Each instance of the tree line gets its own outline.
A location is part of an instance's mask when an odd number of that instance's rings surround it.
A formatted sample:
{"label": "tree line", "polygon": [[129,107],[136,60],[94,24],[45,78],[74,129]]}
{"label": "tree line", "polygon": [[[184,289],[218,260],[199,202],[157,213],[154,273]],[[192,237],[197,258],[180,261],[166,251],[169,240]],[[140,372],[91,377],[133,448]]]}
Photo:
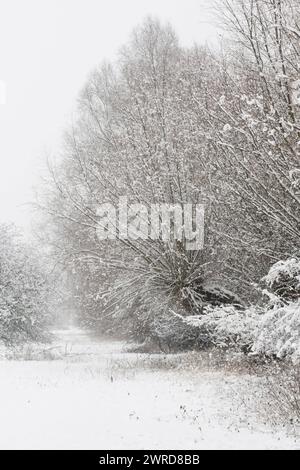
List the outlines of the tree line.
{"label": "tree line", "polygon": [[[95,328],[140,337],[150,336],[157,317],[170,311],[186,316],[203,314],[208,305],[234,304],[239,309],[263,301],[261,280],[275,263],[299,256],[300,202],[299,126],[300,86],[299,78],[300,56],[300,11],[295,0],[218,0],[215,6],[215,15],[224,30],[222,43],[213,48],[206,46],[182,47],[172,27],[150,17],[134,30],[130,40],[119,52],[118,59],[113,63],[103,63],[93,70],[79,96],[76,118],[65,134],[61,154],[55,162],[48,162],[48,174],[37,203],[43,214],[43,235],[57,267],[67,273],[69,295],[74,300],[80,321]],[[131,203],[141,203],[148,207],[154,204],[205,204],[205,245],[203,250],[187,250],[182,242],[144,239],[99,241],[96,231],[98,221],[97,208],[104,203],[117,204],[124,195]]]}

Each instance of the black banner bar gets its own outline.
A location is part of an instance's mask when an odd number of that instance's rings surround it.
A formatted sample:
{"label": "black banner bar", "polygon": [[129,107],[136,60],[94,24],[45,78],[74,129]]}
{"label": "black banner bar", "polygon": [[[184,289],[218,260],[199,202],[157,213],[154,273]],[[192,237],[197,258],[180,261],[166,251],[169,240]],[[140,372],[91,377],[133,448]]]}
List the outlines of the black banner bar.
{"label": "black banner bar", "polygon": [[[187,466],[191,468],[203,468],[208,469],[215,465],[230,465],[231,470],[235,468],[240,470],[245,464],[249,465],[257,465],[262,463],[262,453],[267,453],[268,467],[274,459],[274,464],[283,464],[286,468],[290,454],[293,460],[294,458],[293,452],[281,451],[217,451],[210,450],[196,451],[182,450],[184,451],[162,450],[158,451],[154,450],[111,450],[91,451],[69,450],[55,451],[44,450],[33,451],[0,451],[0,460],[1,457],[13,465],[31,466],[29,468],[41,468],[45,465],[55,468],[65,465],[67,469],[71,466],[84,469],[95,468],[101,469],[106,468],[136,469],[162,466],[171,468],[175,466]],[[1,468],[6,468],[2,464]]]}

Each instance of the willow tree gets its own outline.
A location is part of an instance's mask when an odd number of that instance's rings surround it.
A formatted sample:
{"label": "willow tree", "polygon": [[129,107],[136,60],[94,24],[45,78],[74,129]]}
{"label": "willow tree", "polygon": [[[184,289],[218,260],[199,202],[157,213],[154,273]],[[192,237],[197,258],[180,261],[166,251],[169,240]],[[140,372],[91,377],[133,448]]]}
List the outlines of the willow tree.
{"label": "willow tree", "polygon": [[[103,64],[94,70],[79,97],[77,119],[66,136],[61,163],[49,169],[51,176],[45,201],[41,203],[51,217],[57,255],[61,251],[60,259],[68,265],[73,276],[78,276],[77,289],[88,291],[87,278],[92,291],[91,302],[97,308],[104,303],[112,311],[132,306],[151,305],[159,297],[160,309],[171,300],[190,310],[200,311],[206,294],[205,286],[209,280],[220,281],[220,272],[215,262],[219,237],[210,229],[220,209],[213,194],[215,174],[205,136],[205,116],[199,112],[199,102],[207,107],[210,97],[208,90],[217,70],[216,61],[206,48],[182,49],[172,28],[150,19],[134,31],[130,42],[120,52],[118,61],[113,64]],[[99,221],[96,210],[104,203],[111,203],[116,207],[125,196],[130,203],[142,203],[150,212],[153,205],[166,204],[182,207],[186,204],[205,204],[205,249],[186,250],[185,240],[120,239],[104,241],[97,239],[96,228]]]}

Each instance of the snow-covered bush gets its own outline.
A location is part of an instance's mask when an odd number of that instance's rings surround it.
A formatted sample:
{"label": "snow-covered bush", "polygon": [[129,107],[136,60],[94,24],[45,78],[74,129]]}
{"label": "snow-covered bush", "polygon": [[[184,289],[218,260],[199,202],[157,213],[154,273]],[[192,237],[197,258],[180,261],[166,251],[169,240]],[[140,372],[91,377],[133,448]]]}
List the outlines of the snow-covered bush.
{"label": "snow-covered bush", "polygon": [[[163,294],[146,297],[147,289],[142,297],[144,291],[140,290],[139,301],[131,303],[131,310],[125,305],[124,309],[125,313],[121,319],[121,325],[124,325],[124,318],[128,319],[133,338],[143,341],[147,346],[151,343],[163,351],[171,351],[193,349],[201,349],[213,346],[226,350],[231,349],[243,352],[258,357],[265,357],[297,361],[300,357],[300,301],[290,302],[269,291],[269,295],[276,300],[262,307],[254,306],[242,309],[233,305],[210,305],[205,307],[202,315],[189,315],[188,310],[180,303],[169,302]],[[297,280],[299,265],[297,260],[293,259],[286,262],[275,263],[264,280],[271,289],[283,279]]]}
{"label": "snow-covered bush", "polygon": [[[180,305],[180,302],[176,303],[162,295],[158,293],[156,297],[147,298],[143,297],[134,300],[130,305],[126,304],[114,314],[115,319],[115,323],[119,322],[120,327],[124,329],[124,336],[140,343],[139,350],[145,352],[171,352],[206,348],[209,344],[209,337],[206,331],[186,322],[186,309]],[[116,325],[114,333],[120,336],[120,330]]]}
{"label": "snow-covered bush", "polygon": [[186,317],[169,308],[165,313],[153,319],[151,335],[152,339],[159,344],[161,350],[170,351],[180,351],[196,349],[205,349],[211,345],[211,339],[209,333],[205,327],[190,323],[186,321]]}
{"label": "snow-covered bush", "polygon": [[296,362],[300,361],[300,301],[283,306],[278,305],[268,311],[263,316],[256,334],[255,340],[252,349],[253,353],[281,359],[284,358],[289,358]]}
{"label": "snow-covered bush", "polygon": [[270,269],[267,275],[262,279],[268,288],[265,292],[271,300],[269,306],[263,316],[256,334],[252,349],[254,354],[281,359],[287,358],[299,363],[300,356],[300,258],[290,258],[275,263]]}
{"label": "snow-covered bush", "polygon": [[13,226],[0,226],[0,340],[6,344],[15,344],[27,340],[40,340],[45,339],[45,328],[49,321],[48,304],[48,286],[45,275],[42,270],[37,255],[23,243]]}
{"label": "snow-covered bush", "polygon": [[253,344],[257,330],[261,320],[261,311],[254,307],[242,311],[237,309],[233,306],[222,306],[214,308],[212,307],[206,309],[206,315],[198,316],[193,316],[187,317],[185,321],[190,325],[199,329],[207,331],[210,341],[214,346],[226,349],[231,348],[241,350],[244,352],[249,352]]}
{"label": "snow-covered bush", "polygon": [[300,259],[296,258],[291,258],[286,260],[282,260],[274,264],[270,269],[267,275],[263,279],[269,289],[276,295],[281,299],[290,300],[298,299],[300,296]]}
{"label": "snow-covered bush", "polygon": [[279,304],[267,309],[252,307],[241,311],[232,306],[212,307],[206,310],[206,315],[185,317],[184,321],[191,326],[198,329],[198,333],[206,331],[207,342],[219,348],[240,350],[246,353],[256,356],[291,360],[298,363],[300,359],[300,301],[296,301],[283,306]]}

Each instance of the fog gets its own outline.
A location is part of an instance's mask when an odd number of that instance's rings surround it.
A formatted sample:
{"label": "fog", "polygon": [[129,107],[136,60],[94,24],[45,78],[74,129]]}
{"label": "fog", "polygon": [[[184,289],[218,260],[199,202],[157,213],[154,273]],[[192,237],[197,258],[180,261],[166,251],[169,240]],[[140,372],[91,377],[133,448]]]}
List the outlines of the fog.
{"label": "fog", "polygon": [[62,133],[71,120],[76,104],[76,97],[91,69],[104,59],[112,59],[116,56],[118,49],[128,38],[132,29],[149,14],[171,22],[176,30],[183,45],[190,45],[194,42],[212,42],[216,35],[214,27],[208,23],[210,0],[129,0],[125,2],[121,0],[76,0],[76,2],[69,0],[29,0],[25,2],[20,0],[0,0],[0,78],[1,88],[0,111],[0,221],[11,221],[28,228],[31,211],[28,203],[34,199],[33,187],[37,185],[40,173],[47,156],[52,156],[58,151]]}

